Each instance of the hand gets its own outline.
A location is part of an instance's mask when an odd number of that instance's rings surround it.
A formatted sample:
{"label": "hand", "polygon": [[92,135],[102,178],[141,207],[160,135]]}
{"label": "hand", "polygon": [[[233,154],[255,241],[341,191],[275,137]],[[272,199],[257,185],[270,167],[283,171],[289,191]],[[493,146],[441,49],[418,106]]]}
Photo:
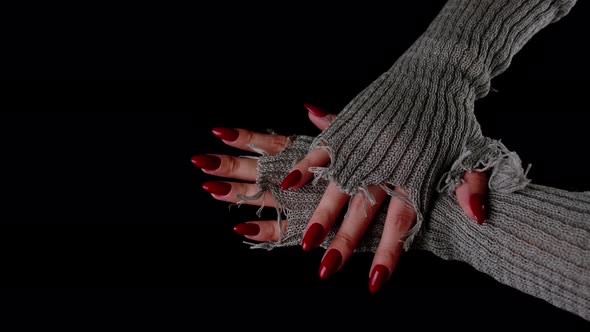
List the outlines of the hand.
{"label": "hand", "polygon": [[[345,219],[325,254],[320,267],[320,277],[326,278],[332,273],[340,269],[356,247],[378,208],[385,201],[387,194],[380,188],[369,188],[379,203],[366,209],[361,194],[354,196]],[[403,234],[415,223],[416,215],[412,207],[408,206],[403,199],[392,197],[389,203],[389,208],[381,241],[375,255],[371,269],[369,289],[375,293],[390,276],[402,251]],[[256,181],[256,160],[219,155],[193,156],[193,163],[208,174],[252,182]],[[309,222],[302,245],[306,251],[319,244],[329,229],[334,223],[339,210],[335,213],[334,206],[342,208],[348,199],[331,185],[328,189],[312,219],[317,222]],[[280,152],[287,142],[287,136],[262,134],[240,129],[214,129],[213,133],[226,144],[244,150],[253,151],[248,145],[253,144],[272,155]],[[475,194],[484,196],[487,190],[487,178],[485,173],[471,172],[464,175],[464,183],[455,190],[460,205],[468,216],[475,218],[470,198]],[[252,195],[260,191],[254,183],[208,181],[203,186],[215,199],[234,203],[240,201],[236,194]],[[251,221],[234,227],[234,231],[256,241],[278,241],[280,234],[277,222],[261,221]],[[310,105],[306,105],[309,118],[321,131],[326,128],[335,116]],[[260,199],[244,202],[260,206],[264,201],[264,205],[274,207],[276,203],[271,195],[263,195]],[[297,168],[310,180],[312,176],[308,169]],[[400,188],[393,188],[393,192],[403,195],[404,191]],[[282,223],[284,233],[288,221]],[[334,197],[338,198],[334,201],[330,201]]]}
{"label": "hand", "polygon": [[[320,267],[320,278],[326,278],[334,272],[339,270],[355,249],[369,224],[387,196],[383,187],[372,185],[367,189],[375,200],[375,204],[366,204],[365,193],[358,193],[353,196],[341,226],[325,254]],[[370,273],[370,289],[374,292],[379,288],[383,281],[388,279],[395,267],[402,250],[403,235],[413,226],[416,220],[416,211],[402,197],[408,197],[403,187],[387,188],[392,191],[382,237],[375,254]],[[340,211],[344,208],[350,197],[341,191],[334,182],[330,182],[326,191],[316,210],[308,224],[302,244],[304,250],[309,250],[321,243],[327,231],[333,226]],[[455,191],[460,205],[468,217],[475,219],[478,223],[482,223],[485,215],[483,200],[487,192],[487,178],[485,173],[475,172],[469,172],[464,175],[464,183],[457,187]],[[329,156],[326,150],[320,149],[314,149],[304,159],[297,164],[281,184],[282,189],[299,188],[309,181],[313,176],[310,167],[324,166],[329,160]],[[326,116],[326,112],[313,106],[308,106],[309,113],[318,116]]]}

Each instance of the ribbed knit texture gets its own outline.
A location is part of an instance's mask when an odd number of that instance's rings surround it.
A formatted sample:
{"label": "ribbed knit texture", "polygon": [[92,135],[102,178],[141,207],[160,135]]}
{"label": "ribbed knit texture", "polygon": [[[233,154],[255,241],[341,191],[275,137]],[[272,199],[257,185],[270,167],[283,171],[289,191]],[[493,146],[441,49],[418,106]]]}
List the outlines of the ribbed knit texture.
{"label": "ribbed knit texture", "polygon": [[[335,181],[343,192],[352,195],[372,184],[386,184],[405,187],[410,203],[417,209],[418,219],[415,227],[408,233],[408,246],[420,228],[432,194],[441,176],[459,159],[463,160],[461,167],[452,169],[456,175],[466,170],[480,169],[479,165],[468,163],[471,150],[493,144],[484,138],[474,115],[474,102],[490,91],[490,80],[508,67],[512,58],[536,32],[565,15],[574,4],[574,0],[449,0],[427,30],[398,60],[392,67],[352,100],[325,131],[313,143],[311,148],[324,148],[330,152],[331,164],[327,167],[314,169],[316,176]],[[458,184],[458,178],[446,178],[447,190]],[[504,188],[506,192],[522,187],[522,181]],[[495,165],[484,165],[484,169]],[[481,160],[473,157],[474,162]]]}
{"label": "ribbed knit texture", "polygon": [[[430,212],[425,215],[425,225],[422,232],[416,237],[411,249],[426,249],[445,259],[465,262],[502,283],[539,298],[543,299],[556,306],[590,320],[590,193],[572,192],[531,184],[508,194],[489,189],[489,213],[485,223],[480,225],[468,218],[459,206],[454,195],[447,192],[436,195]],[[273,156],[264,156],[259,159],[257,185],[264,191],[269,190],[288,219],[287,229],[279,242],[261,243],[252,247],[271,249],[277,247],[300,245],[305,228],[320,200],[328,182],[322,179],[314,185],[309,184],[297,190],[280,190],[280,183],[291,167],[305,155],[312,141],[310,137],[299,136],[295,139],[293,144],[280,154]],[[357,251],[375,251],[381,237],[386,214],[386,203],[365,233]],[[332,240],[338,228],[338,224],[330,230],[322,244],[325,249]]]}

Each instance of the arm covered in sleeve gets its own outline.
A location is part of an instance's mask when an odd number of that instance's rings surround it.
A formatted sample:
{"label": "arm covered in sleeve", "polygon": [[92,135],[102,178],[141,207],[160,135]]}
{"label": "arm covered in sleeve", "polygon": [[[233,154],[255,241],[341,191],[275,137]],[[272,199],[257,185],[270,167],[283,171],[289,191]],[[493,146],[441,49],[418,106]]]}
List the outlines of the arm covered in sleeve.
{"label": "arm covered in sleeve", "polygon": [[[507,69],[513,57],[533,35],[546,26],[567,14],[576,1],[569,0],[449,0],[421,37],[397,60],[393,66],[353,99],[326,130],[314,140],[309,149],[322,148],[328,151],[331,161],[327,167],[315,168],[316,176],[335,182],[343,192],[353,196],[360,190],[366,192],[369,185],[383,185],[402,186],[408,194],[408,200],[417,211],[417,222],[408,235],[408,247],[419,230],[435,189],[452,191],[460,182],[460,176],[466,171],[494,169],[507,152],[503,145],[484,137],[474,114],[474,102],[489,92],[491,79]],[[521,188],[528,183],[524,174],[519,174],[519,180],[497,190],[508,192]]]}
{"label": "arm covered in sleeve", "polygon": [[[478,225],[467,217],[457,203],[455,195],[444,192],[434,197],[431,211],[427,213],[423,232],[417,236],[411,248],[427,250],[444,259],[461,261],[507,285],[590,320],[590,192],[572,192],[531,184],[523,188],[507,194],[491,189],[489,195],[489,214],[485,224]],[[329,182],[321,180],[315,185],[309,184],[297,190],[281,190],[279,184],[292,164],[303,158],[313,138],[299,135],[290,147],[278,155],[260,157],[258,164],[258,176],[257,183],[261,190],[271,192],[288,220],[287,227],[279,242],[260,243],[253,247],[271,249],[277,247],[300,245],[305,227]],[[375,251],[380,240],[387,211],[385,205],[366,231],[357,251]],[[338,229],[337,225],[330,230],[322,244],[325,249],[330,244]]]}

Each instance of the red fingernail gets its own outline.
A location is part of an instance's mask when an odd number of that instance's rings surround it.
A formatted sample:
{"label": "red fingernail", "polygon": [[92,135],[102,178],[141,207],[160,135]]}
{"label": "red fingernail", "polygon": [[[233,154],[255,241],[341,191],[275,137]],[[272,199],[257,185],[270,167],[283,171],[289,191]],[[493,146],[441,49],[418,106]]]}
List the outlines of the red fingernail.
{"label": "red fingernail", "polygon": [[280,188],[284,190],[288,189],[296,185],[300,181],[302,177],[302,173],[298,170],[293,171],[287,175],[280,185]]}
{"label": "red fingernail", "polygon": [[483,195],[479,194],[473,194],[470,199],[470,205],[473,212],[476,220],[479,225],[483,224],[485,217],[485,208],[484,199]]}
{"label": "red fingernail", "polygon": [[329,113],[323,109],[317,106],[312,105],[308,104],[304,104],[304,106],[307,110],[315,115],[315,116],[320,117],[324,117],[328,115]]}
{"label": "red fingernail", "polygon": [[236,141],[240,133],[236,130],[231,128],[214,128],[213,127],[212,132],[217,138],[231,142]]}
{"label": "red fingernail", "polygon": [[210,193],[217,195],[227,195],[231,190],[231,184],[223,182],[213,181],[210,181],[203,183],[202,188],[203,186],[203,189]]}
{"label": "red fingernail", "polygon": [[196,156],[193,156],[191,159],[192,163],[196,166],[203,169],[208,170],[214,170],[218,169],[221,163],[221,159],[220,158],[216,156],[206,155],[200,155]]}
{"label": "red fingernail", "polygon": [[319,245],[324,236],[324,228],[321,224],[317,223],[313,223],[306,232],[302,242],[302,247],[304,251],[308,251],[315,247]]}
{"label": "red fingernail", "polygon": [[326,279],[337,270],[341,263],[342,259],[342,255],[338,250],[334,249],[330,249],[322,261],[320,265],[319,272],[319,277],[322,279]]}
{"label": "red fingernail", "polygon": [[235,233],[242,235],[246,235],[251,236],[258,235],[260,231],[260,229],[259,225],[252,223],[241,223],[243,224],[238,224],[233,227]]}
{"label": "red fingernail", "polygon": [[369,291],[373,294],[377,292],[389,277],[389,269],[383,265],[379,264],[374,267],[371,273],[369,280]]}

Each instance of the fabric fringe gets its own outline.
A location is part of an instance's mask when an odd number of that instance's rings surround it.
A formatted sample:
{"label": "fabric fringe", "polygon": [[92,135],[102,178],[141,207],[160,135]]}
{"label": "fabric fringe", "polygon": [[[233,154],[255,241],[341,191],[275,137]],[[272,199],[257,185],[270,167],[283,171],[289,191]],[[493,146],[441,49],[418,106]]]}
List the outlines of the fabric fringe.
{"label": "fabric fringe", "polygon": [[480,172],[486,171],[491,169],[488,185],[490,190],[502,193],[511,193],[525,188],[532,181],[526,177],[532,165],[529,164],[525,171],[522,167],[522,163],[517,153],[510,151],[506,147],[501,141],[492,140],[489,144],[479,148],[464,148],[460,156],[453,164],[450,170],[443,175],[436,188],[438,192],[446,192],[451,195],[459,184],[463,183],[463,176],[465,172],[479,171]]}

